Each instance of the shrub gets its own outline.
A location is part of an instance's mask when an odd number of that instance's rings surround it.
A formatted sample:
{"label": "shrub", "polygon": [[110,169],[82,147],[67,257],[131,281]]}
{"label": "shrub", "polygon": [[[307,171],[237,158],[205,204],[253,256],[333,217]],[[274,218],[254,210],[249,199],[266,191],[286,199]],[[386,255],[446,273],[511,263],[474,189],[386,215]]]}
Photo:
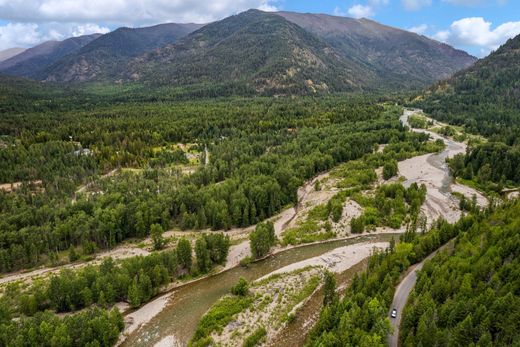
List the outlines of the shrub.
{"label": "shrub", "polygon": [[240,278],[236,284],[231,288],[231,293],[238,296],[246,296],[248,293],[249,289],[249,285],[246,279],[242,277],[240,277]]}
{"label": "shrub", "polygon": [[267,335],[267,331],[263,327],[259,327],[261,328],[256,329],[253,333],[246,338],[243,344],[243,347],[253,347],[259,344],[263,338]]}

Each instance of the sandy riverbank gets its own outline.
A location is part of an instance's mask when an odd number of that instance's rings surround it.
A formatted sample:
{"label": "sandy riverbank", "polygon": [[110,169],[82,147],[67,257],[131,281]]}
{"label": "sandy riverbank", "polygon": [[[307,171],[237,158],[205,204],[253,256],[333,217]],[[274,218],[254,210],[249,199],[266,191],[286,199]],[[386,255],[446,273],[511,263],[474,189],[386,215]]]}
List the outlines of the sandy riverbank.
{"label": "sandy riverbank", "polygon": [[368,257],[376,251],[384,250],[389,246],[389,242],[379,242],[375,243],[367,242],[362,242],[364,243],[355,244],[337,248],[320,256],[308,259],[286,266],[258,279],[258,281],[276,274],[287,273],[310,266],[317,266],[322,267],[332,272],[339,273],[344,271]]}
{"label": "sandy riverbank", "polygon": [[[452,139],[424,129],[412,129],[412,131],[425,133],[429,134],[431,139],[444,141],[446,148],[439,153],[428,154],[411,158],[398,163],[399,175],[405,178],[404,185],[408,186],[414,183],[421,184],[425,184],[427,188],[426,200],[421,209],[428,220],[428,226],[440,217],[444,218],[451,223],[456,222],[461,216],[458,199],[450,193],[454,192],[458,192],[471,199],[473,195],[477,195],[477,201],[480,206],[486,206],[488,202],[486,198],[479,192],[472,188],[454,183],[451,177],[445,160],[459,154],[466,152],[466,144],[455,141]],[[401,119],[404,124],[408,125],[408,117],[420,112],[419,110],[405,110]],[[443,125],[438,122],[435,124]]]}

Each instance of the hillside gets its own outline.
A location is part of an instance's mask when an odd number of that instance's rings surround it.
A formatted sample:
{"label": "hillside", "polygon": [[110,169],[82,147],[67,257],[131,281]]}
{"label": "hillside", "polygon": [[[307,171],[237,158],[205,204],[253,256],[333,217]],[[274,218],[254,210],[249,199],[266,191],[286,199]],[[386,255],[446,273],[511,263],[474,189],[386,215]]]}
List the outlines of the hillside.
{"label": "hillside", "polygon": [[342,55],[364,65],[376,74],[383,85],[393,85],[399,87],[423,87],[434,82],[451,76],[456,72],[473,64],[476,59],[464,52],[420,35],[399,29],[383,25],[367,19],[357,19],[319,14],[305,14],[290,12],[281,12],[277,14],[298,25],[326,41]]}
{"label": "hillside", "polygon": [[15,47],[16,48],[11,48],[4,50],[0,51],[0,62],[2,62],[15,56],[25,51],[25,48],[21,48]]}
{"label": "hillside", "polygon": [[513,346],[520,340],[520,295],[520,281],[518,281],[518,270],[520,266],[520,239],[518,233],[520,205],[517,201],[480,220],[459,239],[451,254],[442,253],[429,262],[419,274],[416,288],[404,312],[401,337],[401,346],[472,346]]}
{"label": "hillside", "polygon": [[518,136],[520,128],[520,35],[507,42],[501,47],[487,57],[478,61],[475,65],[456,74],[450,79],[441,82],[437,84],[415,100],[416,104],[422,107],[436,118],[465,126],[468,131],[480,134],[508,144],[518,143]]}
{"label": "hillside", "polygon": [[58,81],[62,82],[81,81],[112,77],[132,58],[167,44],[171,44],[202,26],[197,24],[179,24],[171,23],[143,28],[120,28],[110,33],[104,35],[84,47],[75,54],[62,59],[38,74],[38,79],[49,81]]}
{"label": "hillside", "polygon": [[89,35],[70,38],[62,41],[48,41],[27,50],[0,63],[0,72],[10,75],[33,78],[37,78],[39,72],[67,55],[77,51],[100,36],[100,34]]}
{"label": "hillside", "polygon": [[134,82],[150,86],[165,86],[213,95],[244,94],[279,94],[374,90],[424,87],[472,64],[475,59],[466,53],[419,35],[382,25],[366,19],[358,20],[340,17],[282,12],[276,14],[250,10],[205,26],[170,24],[138,29],[122,28],[103,36],[37,74],[37,79],[53,82]]}
{"label": "hillside", "polygon": [[239,89],[268,94],[287,92],[309,92],[323,90],[339,91],[344,90],[359,90],[368,86],[375,76],[358,63],[338,55],[336,51],[325,42],[292,23],[279,16],[255,10],[251,10],[208,25],[188,36],[175,45],[170,45],[136,59],[129,64],[127,79],[155,84],[167,84],[171,86],[183,86],[197,84],[219,84],[226,85],[235,90]]}

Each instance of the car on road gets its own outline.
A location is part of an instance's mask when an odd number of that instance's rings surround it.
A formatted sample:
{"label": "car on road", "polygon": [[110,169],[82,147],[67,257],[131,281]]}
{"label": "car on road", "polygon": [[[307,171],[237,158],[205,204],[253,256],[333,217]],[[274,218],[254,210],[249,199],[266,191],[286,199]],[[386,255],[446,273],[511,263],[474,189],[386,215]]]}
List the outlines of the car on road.
{"label": "car on road", "polygon": [[394,308],[391,312],[391,316],[392,318],[396,318],[397,316],[397,310]]}

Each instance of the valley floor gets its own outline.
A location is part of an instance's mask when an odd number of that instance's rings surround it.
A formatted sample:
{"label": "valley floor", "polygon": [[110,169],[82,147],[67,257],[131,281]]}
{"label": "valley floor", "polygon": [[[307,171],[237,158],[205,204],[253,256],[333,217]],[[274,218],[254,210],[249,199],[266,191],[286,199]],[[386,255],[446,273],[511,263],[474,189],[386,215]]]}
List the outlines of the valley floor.
{"label": "valley floor", "polygon": [[[419,129],[411,129],[417,132],[427,132],[433,140],[441,140],[447,145],[443,151],[414,157],[398,163],[399,175],[404,187],[414,183],[427,185],[426,200],[421,209],[430,224],[441,216],[451,223],[458,220],[461,215],[457,198],[451,192],[458,192],[470,199],[475,194],[479,206],[487,206],[487,200],[481,193],[469,187],[453,182],[444,160],[460,153],[465,153],[466,144],[427,130]],[[314,207],[330,200],[338,190],[334,177],[327,172],[322,174],[307,182],[298,192],[299,202],[297,206],[289,208],[272,218],[277,236],[281,237],[286,230],[297,225],[306,218],[309,211]],[[361,243],[356,245],[336,249],[318,257],[311,258],[278,270],[267,276],[308,266],[322,266],[338,272],[344,271],[368,257],[373,247],[384,247],[388,244],[374,243]],[[127,324],[124,335],[133,337],[126,342],[135,341],[135,334],[143,337],[150,328],[143,317],[151,318],[164,309],[171,310],[172,306],[167,303],[175,298],[175,290],[153,302],[127,315]],[[246,228],[227,231],[235,243],[231,246],[226,265],[221,271],[229,270],[239,265],[241,260],[251,255],[247,236],[255,227]],[[334,226],[343,232],[337,233],[336,239],[343,239],[356,236],[351,235],[349,229],[349,221],[360,214],[362,208],[354,201],[348,198],[345,203],[341,220]],[[389,233],[402,233],[407,229],[403,226],[397,230],[386,227],[379,227],[369,235]],[[178,339],[174,336],[163,336],[161,345],[165,345],[175,340],[183,346],[186,342]],[[405,110],[401,120],[406,126],[409,117],[421,110]],[[275,254],[295,246],[277,246],[271,253]],[[321,189],[317,190],[314,188],[317,181],[321,182]],[[380,177],[377,184],[386,184],[385,180]],[[177,235],[185,232],[171,232]]]}

